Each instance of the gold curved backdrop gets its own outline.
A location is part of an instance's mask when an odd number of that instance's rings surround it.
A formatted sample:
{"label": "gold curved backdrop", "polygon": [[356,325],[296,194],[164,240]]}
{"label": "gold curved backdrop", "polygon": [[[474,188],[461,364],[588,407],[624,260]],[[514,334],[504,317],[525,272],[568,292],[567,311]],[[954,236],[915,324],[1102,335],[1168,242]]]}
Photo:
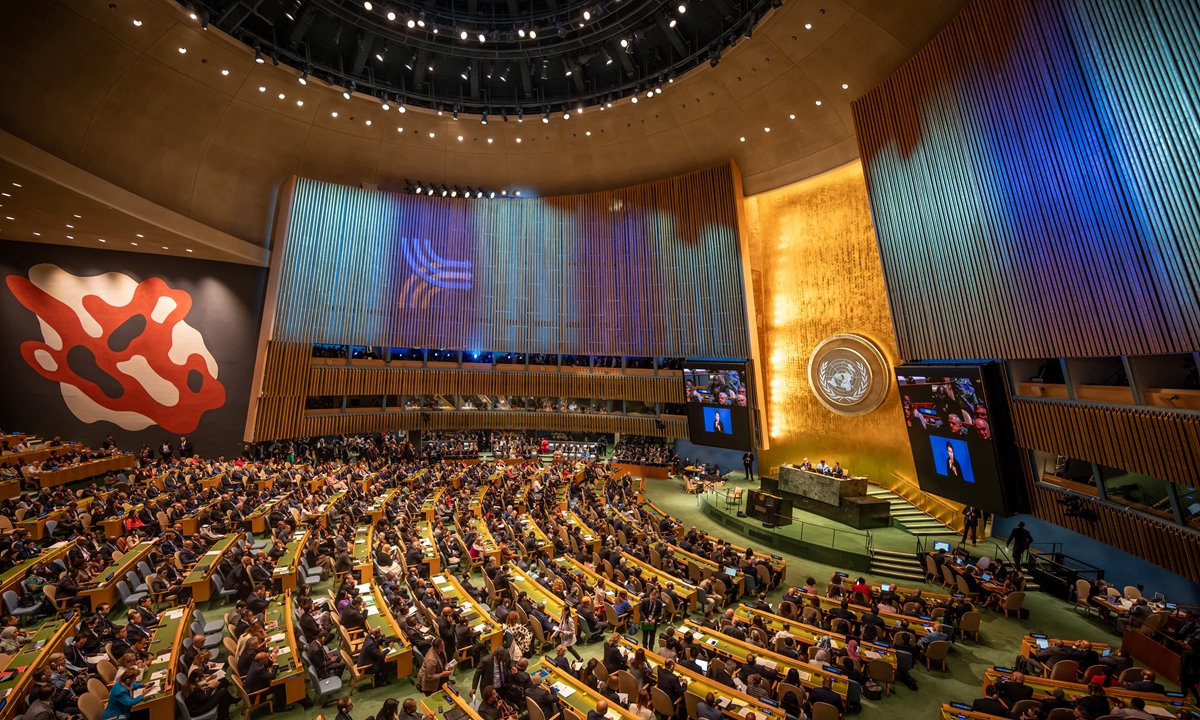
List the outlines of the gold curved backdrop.
{"label": "gold curved backdrop", "polygon": [[759,338],[767,390],[767,429],[771,448],[761,453],[759,464],[766,472],[785,462],[799,462],[805,457],[841,462],[842,466],[896,492],[943,522],[960,525],[960,507],[919,491],[894,380],[881,407],[863,416],[850,418],[834,414],[820,403],[809,386],[806,369],[813,350],[825,339],[842,332],[860,335],[877,345],[891,366],[899,363],[862,169],[857,162],[812,179],[745,199],[745,208],[755,286]]}

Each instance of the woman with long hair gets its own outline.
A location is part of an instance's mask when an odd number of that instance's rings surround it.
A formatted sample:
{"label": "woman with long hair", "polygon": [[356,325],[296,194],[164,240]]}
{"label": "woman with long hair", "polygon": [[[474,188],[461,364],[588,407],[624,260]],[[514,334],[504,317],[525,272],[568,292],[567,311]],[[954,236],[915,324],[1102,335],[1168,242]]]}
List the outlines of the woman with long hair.
{"label": "woman with long hair", "polygon": [[572,608],[568,605],[564,604],[563,613],[560,619],[558,633],[560,637],[560,644],[566,647],[576,660],[582,659],[574,647],[577,642],[577,625]]}

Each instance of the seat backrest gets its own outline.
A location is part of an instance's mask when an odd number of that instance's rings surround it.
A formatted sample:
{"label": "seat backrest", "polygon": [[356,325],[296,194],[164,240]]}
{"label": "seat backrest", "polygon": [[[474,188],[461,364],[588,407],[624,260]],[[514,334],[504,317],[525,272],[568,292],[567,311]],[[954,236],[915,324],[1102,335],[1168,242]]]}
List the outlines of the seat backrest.
{"label": "seat backrest", "polygon": [[1078,601],[1086,602],[1091,594],[1091,583],[1084,579],[1077,579],[1075,583],[1076,592]]}
{"label": "seat backrest", "polygon": [[1035,699],[1026,699],[1015,702],[1012,708],[1012,714],[1019,717],[1025,713],[1025,711],[1031,707],[1036,707],[1040,708],[1041,702]]}
{"label": "seat backrest", "polygon": [[794,694],[798,703],[803,704],[805,696],[805,692],[803,688],[789,683],[781,682],[778,686],[776,692],[776,700],[780,702],[785,698],[789,691]]}
{"label": "seat backrest", "polygon": [[97,678],[91,676],[87,683],[87,692],[94,695],[104,703],[108,702],[109,690],[106,685]]}
{"label": "seat backrest", "polygon": [[655,712],[666,717],[672,717],[676,715],[675,707],[670,698],[664,691],[657,687],[651,688],[652,702]]}
{"label": "seat backrest", "polygon": [[83,716],[88,720],[101,720],[104,713],[104,704],[95,696],[88,692],[76,697],[78,708]]}
{"label": "seat backrest", "polygon": [[1025,597],[1025,593],[1020,591],[1015,591],[1008,595],[1005,600],[1004,607],[1009,610],[1017,610],[1022,607]]}
{"label": "seat backrest", "polygon": [[1074,710],[1070,708],[1063,707],[1059,708],[1055,708],[1047,715],[1046,720],[1071,720],[1074,716]]}
{"label": "seat backrest", "polygon": [[1064,659],[1056,662],[1051,671],[1050,679],[1069,682],[1075,682],[1078,671],[1078,663],[1073,660]]}
{"label": "seat backrest", "polygon": [[818,702],[812,704],[812,716],[813,720],[839,720],[840,715],[836,707],[830,704],[822,702]]}
{"label": "seat backrest", "polygon": [[1129,585],[1124,587],[1123,591],[1126,598],[1132,600],[1142,598],[1143,596],[1140,590],[1135,586]]}
{"label": "seat backrest", "polygon": [[944,580],[944,584],[948,584],[951,585],[955,584],[955,577],[951,569],[943,564],[942,571]]}
{"label": "seat backrest", "polygon": [[927,646],[926,651],[926,655],[927,659],[940,661],[945,659],[950,649],[950,643],[947,641],[934,641]]}
{"label": "seat backrest", "polygon": [[693,718],[698,717],[698,704],[701,699],[694,692],[685,692],[684,696],[685,706],[688,717]]}
{"label": "seat backrest", "polygon": [[893,682],[895,677],[895,668],[889,663],[881,659],[874,659],[869,662],[868,670],[869,676],[877,682]]}
{"label": "seat backrest", "polygon": [[526,705],[527,707],[529,720],[545,720],[543,712],[538,704],[530,698],[526,696]]}
{"label": "seat backrest", "polygon": [[177,712],[176,717],[180,720],[191,720],[191,717],[186,705],[182,692],[176,692],[175,697]]}
{"label": "seat backrest", "polygon": [[111,686],[115,679],[116,673],[116,668],[108,658],[103,658],[96,665],[97,673],[107,686]]}
{"label": "seat backrest", "polygon": [[8,590],[3,592],[3,600],[7,610],[11,614],[15,613],[15,612],[19,606],[19,597],[15,591],[11,590]]}
{"label": "seat backrest", "polygon": [[971,611],[963,614],[960,619],[959,624],[960,631],[978,631],[981,624],[981,614],[977,611]]}

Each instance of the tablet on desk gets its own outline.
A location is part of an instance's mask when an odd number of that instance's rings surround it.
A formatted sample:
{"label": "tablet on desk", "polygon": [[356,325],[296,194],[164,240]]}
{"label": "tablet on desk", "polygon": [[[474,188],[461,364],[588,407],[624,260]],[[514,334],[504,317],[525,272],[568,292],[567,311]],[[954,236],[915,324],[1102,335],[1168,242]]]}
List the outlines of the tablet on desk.
{"label": "tablet on desk", "polygon": [[891,585],[889,584],[881,584],[881,591],[884,592],[889,592],[891,589]]}
{"label": "tablet on desk", "polygon": [[1106,658],[1110,656],[1111,652],[1111,648],[1106,647],[1103,651],[1101,655],[1102,658]]}
{"label": "tablet on desk", "polygon": [[1042,649],[1047,649],[1049,646],[1048,640],[1044,639],[1037,639],[1036,642],[1037,646]]}

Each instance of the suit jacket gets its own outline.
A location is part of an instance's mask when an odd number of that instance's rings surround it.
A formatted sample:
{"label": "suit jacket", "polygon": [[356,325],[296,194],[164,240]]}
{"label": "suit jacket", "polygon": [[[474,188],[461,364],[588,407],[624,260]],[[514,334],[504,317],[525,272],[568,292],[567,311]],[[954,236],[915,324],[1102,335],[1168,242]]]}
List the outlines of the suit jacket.
{"label": "suit jacket", "polygon": [[683,697],[684,689],[677,675],[672,672],[668,671],[664,668],[660,668],[657,674],[658,678],[657,687],[667,694],[673,703]]}
{"label": "suit jacket", "polygon": [[1018,701],[1032,698],[1033,694],[1033,689],[1023,684],[1009,681],[997,683],[998,696],[1010,708]]}
{"label": "suit jacket", "polygon": [[366,624],[364,615],[352,606],[347,606],[340,619],[343,626],[348,629],[360,629],[366,631]]}
{"label": "suit jacket", "polygon": [[1011,717],[1010,711],[999,701],[990,697],[976,698],[972,704],[972,710],[994,716],[1005,717]]}
{"label": "suit jacket", "polygon": [[255,615],[261,614],[263,612],[269,607],[270,602],[256,593],[253,593],[246,598],[247,606]]}
{"label": "suit jacket", "polygon": [[272,680],[275,678],[277,670],[275,666],[265,667],[260,663],[254,662],[250,667],[246,675],[246,679],[244,684],[247,694],[252,694],[256,692],[270,687]]}
{"label": "suit jacket", "polygon": [[[477,666],[472,679],[472,691],[490,685],[496,686],[495,668],[496,658],[494,653],[483,657]],[[503,668],[506,682],[512,672],[511,667],[507,665]]]}
{"label": "suit jacket", "polygon": [[300,615],[299,625],[301,630],[306,638],[312,640],[316,638],[320,631],[320,627],[310,613],[306,612]]}
{"label": "suit jacket", "polygon": [[445,660],[442,654],[431,650],[425,654],[424,661],[418,673],[418,680],[419,688],[423,691],[430,692],[438,690],[443,680],[436,676],[445,671]]}
{"label": "suit jacket", "polygon": [[820,687],[812,688],[809,692],[808,696],[810,704],[818,702],[824,702],[834,706],[841,713],[844,709],[844,705],[841,697],[832,689],[822,686]]}
{"label": "suit jacket", "polygon": [[625,660],[619,648],[612,645],[606,642],[603,647],[603,663],[606,669],[611,673],[623,668],[625,664]]}
{"label": "suit jacket", "polygon": [[323,679],[331,675],[327,667],[328,661],[325,649],[318,641],[312,639],[307,646],[306,651],[309,657],[312,667],[319,679]]}
{"label": "suit jacket", "polygon": [[386,661],[386,653],[373,636],[367,635],[363,642],[358,660],[358,667],[370,667],[369,673],[373,675],[383,674]]}

